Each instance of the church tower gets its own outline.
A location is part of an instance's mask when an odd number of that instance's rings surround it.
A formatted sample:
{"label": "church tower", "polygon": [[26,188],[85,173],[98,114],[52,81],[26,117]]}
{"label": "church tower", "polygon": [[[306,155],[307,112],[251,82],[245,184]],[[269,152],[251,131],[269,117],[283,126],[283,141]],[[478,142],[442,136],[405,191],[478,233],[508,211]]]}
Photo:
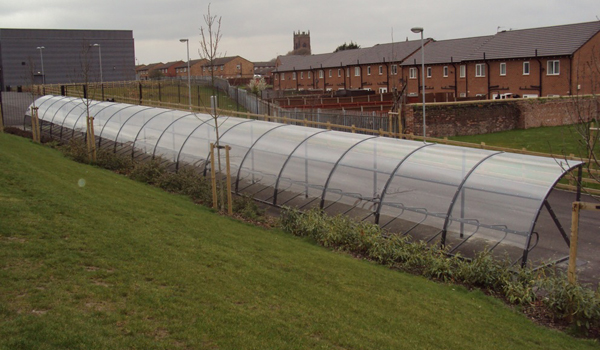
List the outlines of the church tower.
{"label": "church tower", "polygon": [[302,32],[298,31],[298,33],[294,32],[294,53],[304,55],[310,55],[311,53],[310,38],[310,31],[306,32]]}

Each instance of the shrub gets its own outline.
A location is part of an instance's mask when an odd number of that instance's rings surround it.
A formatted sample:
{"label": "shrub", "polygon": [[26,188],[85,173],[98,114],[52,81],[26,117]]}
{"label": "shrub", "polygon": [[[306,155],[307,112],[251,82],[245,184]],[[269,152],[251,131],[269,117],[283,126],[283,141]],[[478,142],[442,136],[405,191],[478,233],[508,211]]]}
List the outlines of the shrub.
{"label": "shrub", "polygon": [[600,297],[599,292],[585,287],[578,283],[573,284],[569,283],[564,273],[554,273],[553,275],[540,281],[540,286],[545,296],[542,300],[547,307],[552,311],[554,316],[559,319],[566,319],[569,321],[573,321],[578,328],[585,327],[586,331],[592,327],[600,324]]}
{"label": "shrub", "polygon": [[161,176],[165,173],[166,169],[159,158],[157,158],[149,161],[136,163],[133,168],[129,175],[131,179],[141,182],[153,185],[158,185],[160,181]]}
{"label": "shrub", "polygon": [[503,285],[510,278],[509,265],[508,259],[500,260],[495,259],[488,250],[484,250],[484,251],[477,253],[471,261],[465,261],[457,265],[457,280],[469,285],[494,290],[501,290]]}
{"label": "shrub", "polygon": [[117,172],[123,174],[129,174],[134,167],[134,162],[130,157],[119,155],[107,149],[101,148],[97,150],[96,158],[96,165],[105,169]]}

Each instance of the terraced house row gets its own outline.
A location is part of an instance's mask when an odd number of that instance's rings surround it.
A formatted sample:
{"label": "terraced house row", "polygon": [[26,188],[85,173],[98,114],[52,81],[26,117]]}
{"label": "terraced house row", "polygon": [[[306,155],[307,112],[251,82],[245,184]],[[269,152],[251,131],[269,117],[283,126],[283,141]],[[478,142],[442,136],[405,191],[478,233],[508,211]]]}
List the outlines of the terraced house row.
{"label": "terraced house row", "polygon": [[515,97],[545,97],[597,93],[600,89],[600,21],[520,30],[501,31],[494,35],[446,40],[424,39],[425,78],[422,82],[421,40],[413,40],[394,43],[380,44],[366,48],[306,56],[278,56],[277,67],[273,72],[273,85],[275,90],[315,90],[323,92],[354,89],[371,90],[381,93],[404,90],[409,96],[418,96],[424,83],[427,98],[445,96],[448,100],[469,99],[489,99]]}

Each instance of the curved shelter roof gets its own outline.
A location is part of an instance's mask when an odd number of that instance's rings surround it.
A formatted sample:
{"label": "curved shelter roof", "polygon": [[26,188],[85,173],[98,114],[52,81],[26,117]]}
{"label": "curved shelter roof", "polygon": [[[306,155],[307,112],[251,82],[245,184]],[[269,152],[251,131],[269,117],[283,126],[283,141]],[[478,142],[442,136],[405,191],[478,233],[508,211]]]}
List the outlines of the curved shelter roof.
{"label": "curved shelter roof", "polygon": [[[350,133],[231,117],[218,118],[221,145],[231,145],[230,158],[235,191],[276,206],[320,207],[332,214],[343,213],[374,222],[395,232],[407,233],[416,238],[429,241],[440,240],[454,251],[470,252],[486,247],[490,249],[501,247],[518,261],[525,262],[530,251],[540,237],[535,231],[535,224],[546,199],[556,182],[579,162],[567,163],[556,159]],[[115,151],[135,157],[159,157],[178,167],[185,163],[198,166],[205,171],[209,166],[210,144],[216,141],[214,120],[211,115],[110,102],[90,101],[90,114],[94,116],[94,128],[99,147],[113,147]],[[43,96],[35,102],[45,132],[63,139],[84,136],[86,107],[83,99],[57,96]]]}

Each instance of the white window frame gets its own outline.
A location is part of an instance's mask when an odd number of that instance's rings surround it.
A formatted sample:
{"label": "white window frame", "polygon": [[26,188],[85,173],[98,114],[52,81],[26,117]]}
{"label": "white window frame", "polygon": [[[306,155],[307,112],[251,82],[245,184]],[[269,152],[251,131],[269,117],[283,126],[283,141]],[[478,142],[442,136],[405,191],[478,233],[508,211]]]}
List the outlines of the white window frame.
{"label": "white window frame", "polygon": [[485,77],[485,64],[483,63],[478,63],[480,64],[476,64],[475,69],[475,77]]}
{"label": "white window frame", "polygon": [[417,77],[417,68],[415,67],[410,67],[409,70],[409,79],[416,79]]}
{"label": "white window frame", "polygon": [[432,76],[432,67],[426,67],[426,72],[427,78],[431,78]]}
{"label": "white window frame", "polygon": [[337,76],[340,77],[341,77],[341,69],[338,69],[337,72]]}
{"label": "white window frame", "polygon": [[392,70],[391,68],[392,74],[392,75],[396,75],[398,74],[397,65],[395,64],[393,65],[392,66]]}
{"label": "white window frame", "polygon": [[501,62],[499,66],[500,74],[500,76],[506,76],[506,64],[505,62]]}
{"label": "white window frame", "polygon": [[547,75],[552,75],[557,76],[555,75],[560,75],[560,60],[548,60],[547,63]]}
{"label": "white window frame", "polygon": [[384,74],[383,73],[383,67],[381,64],[378,69],[379,76],[380,75]]}
{"label": "white window frame", "polygon": [[331,78],[332,76],[332,69],[329,69],[328,73],[328,77]]}
{"label": "white window frame", "polygon": [[530,63],[529,61],[525,61],[524,63],[523,61],[523,75],[530,75]]}
{"label": "white window frame", "polygon": [[307,74],[307,79],[310,79],[311,77],[311,71],[308,71]]}
{"label": "white window frame", "polygon": [[346,71],[346,77],[350,77],[350,68],[347,68]]}
{"label": "white window frame", "polygon": [[304,78],[304,74],[303,73],[305,72],[300,72],[300,79],[302,80]]}
{"label": "white window frame", "polygon": [[459,70],[459,77],[461,78],[465,78],[466,76],[466,65],[460,65]]}
{"label": "white window frame", "polygon": [[293,72],[292,76],[292,80],[296,80],[296,72]]}
{"label": "white window frame", "polygon": [[355,67],[355,71],[354,74],[356,77],[360,76],[360,67]]}
{"label": "white window frame", "polygon": [[448,73],[449,71],[448,66],[443,66],[443,77],[448,77]]}
{"label": "white window frame", "polygon": [[281,79],[282,81],[285,80],[285,74],[283,71],[281,74]]}
{"label": "white window frame", "polygon": [[324,75],[324,71],[323,70],[319,70],[319,79],[323,79]]}
{"label": "white window frame", "polygon": [[371,74],[371,66],[367,66],[367,75],[370,76]]}

